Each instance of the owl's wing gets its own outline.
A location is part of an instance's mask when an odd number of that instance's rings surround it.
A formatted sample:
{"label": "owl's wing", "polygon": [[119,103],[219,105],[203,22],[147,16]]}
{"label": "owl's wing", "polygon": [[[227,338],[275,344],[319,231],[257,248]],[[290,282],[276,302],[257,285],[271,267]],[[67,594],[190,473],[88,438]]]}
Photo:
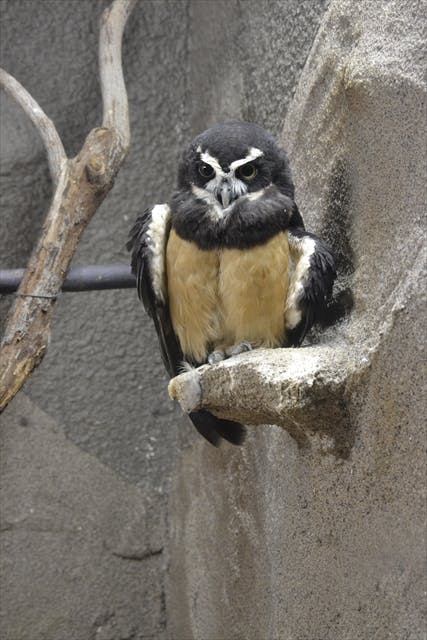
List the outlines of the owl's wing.
{"label": "owl's wing", "polygon": [[329,248],[321,239],[306,231],[301,227],[288,229],[289,248],[293,267],[285,311],[286,339],[289,346],[300,346],[306,334],[314,324],[320,321],[332,294],[333,283],[336,277],[335,260]]}
{"label": "owl's wing", "polygon": [[165,264],[165,253],[170,230],[170,208],[166,203],[146,210],[137,219],[131,230],[127,247],[132,253],[131,268],[136,277],[137,291],[146,311],[153,320],[158,337],[163,361],[166,369],[171,377],[177,375],[183,358],[176,335],[173,330],[168,306]]}
{"label": "owl's wing", "polygon": [[[135,275],[138,294],[147,312],[153,320],[158,337],[163,361],[168,372],[171,377],[178,375],[182,370],[183,355],[173,328],[169,310],[167,289],[166,266],[166,249],[171,226],[170,217],[170,208],[166,203],[146,210],[136,221],[130,232],[130,237],[127,247],[132,253],[131,267]],[[189,417],[199,433],[211,443],[217,446],[222,437],[233,444],[242,444],[245,434],[245,428],[237,422],[219,418],[204,410],[189,413]]]}

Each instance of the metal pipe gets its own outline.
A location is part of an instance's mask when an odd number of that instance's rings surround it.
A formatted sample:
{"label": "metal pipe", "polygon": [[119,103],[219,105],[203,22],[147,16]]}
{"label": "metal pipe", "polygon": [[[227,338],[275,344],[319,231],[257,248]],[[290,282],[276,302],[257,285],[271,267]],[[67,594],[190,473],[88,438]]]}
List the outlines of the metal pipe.
{"label": "metal pipe", "polygon": [[[135,288],[135,278],[130,269],[130,265],[118,264],[105,264],[103,265],[84,265],[71,268],[68,273],[63,283],[62,291],[69,292],[97,290]],[[17,290],[22,279],[25,271],[24,269],[0,269],[0,294],[10,294]]]}

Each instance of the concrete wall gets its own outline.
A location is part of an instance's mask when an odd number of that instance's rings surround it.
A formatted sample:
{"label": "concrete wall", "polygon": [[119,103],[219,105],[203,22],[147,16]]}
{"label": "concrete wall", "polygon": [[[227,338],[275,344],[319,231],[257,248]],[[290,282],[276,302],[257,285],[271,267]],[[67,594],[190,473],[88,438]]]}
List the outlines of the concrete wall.
{"label": "concrete wall", "polygon": [[[166,199],[173,188],[177,158],[184,141],[216,120],[233,117],[256,120],[279,136],[290,153],[300,207],[309,227],[327,237],[338,255],[343,300],[351,287],[355,306],[349,319],[316,339],[321,345],[347,351],[357,364],[345,381],[341,430],[350,434],[344,456],[302,421],[307,437],[303,449],[280,427],[254,428],[240,451],[223,445],[218,451],[201,441],[169,401],[153,330],[131,291],[67,294],[58,301],[50,348],[42,365],[1,417],[2,559],[2,635],[9,640],[130,639],[277,640],[421,638],[423,633],[424,554],[422,520],[425,512],[421,387],[420,280],[425,154],[422,20],[424,3],[368,0],[301,1],[294,0],[168,1],[141,2],[127,29],[123,54],[131,108],[132,148],[114,188],[87,230],[74,263],[128,260],[123,247],[130,223],[143,206]],[[69,154],[77,153],[85,134],[100,121],[100,101],[97,79],[97,20],[106,1],[1,0],[1,64],[29,90],[55,122]],[[24,263],[48,205],[51,189],[46,161],[36,133],[10,101],[1,95],[1,264],[9,268]],[[286,355],[277,349],[278,366]],[[1,300],[2,315],[10,302]]]}
{"label": "concrete wall", "polygon": [[[167,515],[169,490],[176,462],[200,440],[170,401],[153,329],[132,291],[66,294],[58,301],[48,354],[38,370],[1,417],[2,554],[2,636],[8,640],[68,639],[176,638],[171,615],[167,610],[165,587],[169,533]],[[124,36],[124,64],[131,114],[132,148],[114,187],[84,235],[73,264],[128,261],[124,246],[131,222],[145,206],[168,199],[175,183],[177,159],[184,142],[214,121],[224,118],[253,118],[278,133],[325,6],[325,2],[145,0],[137,7]],[[55,123],[69,155],[76,154],[89,130],[100,122],[101,108],[97,76],[98,19],[107,0],[42,0],[1,0],[1,64],[31,92]],[[40,139],[17,107],[1,94],[1,219],[0,250],[2,267],[24,266],[52,196],[48,168]],[[0,300],[0,313],[3,321],[11,298]]]}
{"label": "concrete wall", "polygon": [[[57,304],[48,356],[2,417],[3,456],[2,461],[2,562],[3,637],[13,640],[60,639],[165,637],[164,555],[166,491],[177,451],[176,413],[167,396],[166,382],[153,331],[132,291],[65,294]],[[188,3],[154,2],[146,2],[135,12],[126,32],[123,54],[131,108],[132,148],[112,192],[87,229],[73,263],[128,262],[125,244],[131,222],[147,204],[167,197],[174,185],[176,158],[185,138],[187,98],[183,71],[187,65]],[[55,122],[68,154],[76,154],[89,130],[100,122],[101,108],[97,66],[99,17],[107,1],[36,1],[1,2],[1,64],[27,88]],[[46,212],[50,197],[50,182],[44,152],[36,134],[20,111],[2,94],[1,252],[3,267],[23,265]],[[128,551],[116,551],[121,539]]]}

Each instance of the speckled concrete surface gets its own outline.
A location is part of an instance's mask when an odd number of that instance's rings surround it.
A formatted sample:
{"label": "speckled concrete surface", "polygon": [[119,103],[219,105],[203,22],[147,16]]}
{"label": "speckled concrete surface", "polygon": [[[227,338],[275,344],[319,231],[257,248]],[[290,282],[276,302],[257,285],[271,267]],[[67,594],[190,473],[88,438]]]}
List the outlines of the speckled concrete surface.
{"label": "speckled concrete surface", "polygon": [[[169,487],[175,463],[200,440],[167,397],[167,379],[160,361],[154,331],[131,291],[64,294],[57,304],[50,347],[44,362],[1,418],[11,462],[1,496],[8,509],[30,495],[41,517],[56,494],[50,485],[61,472],[62,455],[71,459],[67,473],[71,520],[87,515],[83,488],[72,480],[72,465],[90,487],[90,453],[95,471],[104,463],[108,479],[91,494],[104,508],[126,494],[125,485],[114,481],[114,473],[129,483],[129,514],[139,499],[148,500],[163,524],[149,518],[143,538],[159,531],[167,543],[166,513]],[[326,5],[325,1],[267,1],[144,0],[135,12],[125,32],[123,59],[130,104],[132,147],[114,187],[85,234],[73,263],[128,261],[124,246],[131,220],[147,205],[166,199],[174,187],[177,158],[184,142],[216,120],[245,117],[254,119],[278,133]],[[15,640],[19,621],[19,640],[92,638],[94,621],[110,621],[104,590],[108,582],[114,603],[127,594],[132,608],[141,600],[142,612],[135,611],[135,624],[128,629],[108,624],[93,636],[97,640],[150,637],[163,638],[169,615],[161,628],[158,613],[163,605],[165,565],[157,558],[127,564],[116,561],[123,571],[117,580],[104,554],[97,569],[99,537],[61,538],[51,554],[52,537],[47,533],[31,537],[23,531],[7,530],[6,569],[1,576],[12,597],[3,603],[2,623],[6,640]],[[28,89],[54,121],[69,155],[77,153],[87,132],[100,121],[101,109],[97,72],[98,18],[107,0],[41,0],[0,0],[1,22],[0,63]],[[40,141],[25,117],[4,95],[0,95],[1,191],[0,251],[2,267],[23,266],[45,215],[51,193],[47,164]],[[78,545],[87,561],[94,607],[88,606],[86,591],[71,587],[66,573],[77,571],[76,585],[86,575],[79,568],[79,551],[68,554],[69,540]],[[66,624],[50,618],[48,601],[57,602],[67,598]],[[28,439],[22,429],[13,429],[18,416],[28,419],[37,416]],[[3,320],[11,298],[0,300],[0,315]],[[48,437],[47,425],[55,425],[59,437]],[[54,508],[50,509],[46,527],[54,527]],[[33,570],[39,559],[46,564],[44,573]],[[46,450],[42,471],[37,453]],[[150,607],[143,606],[151,584]],[[135,591],[137,574],[145,586]],[[37,493],[31,486],[37,471]],[[170,626],[171,638],[180,640]],[[133,568],[126,581],[126,566]],[[59,436],[64,431],[69,443]],[[33,625],[39,611],[38,627]]]}
{"label": "speckled concrete surface", "polygon": [[86,639],[96,640],[166,638],[166,618],[163,580],[165,535],[164,511],[158,508],[158,501],[144,491],[119,478],[112,470],[78,448],[64,437],[63,428],[42,411],[22,393],[19,403],[14,402],[6,409],[1,434],[1,458],[2,499],[0,552],[2,638],[17,640],[24,638],[51,638],[55,640]]}

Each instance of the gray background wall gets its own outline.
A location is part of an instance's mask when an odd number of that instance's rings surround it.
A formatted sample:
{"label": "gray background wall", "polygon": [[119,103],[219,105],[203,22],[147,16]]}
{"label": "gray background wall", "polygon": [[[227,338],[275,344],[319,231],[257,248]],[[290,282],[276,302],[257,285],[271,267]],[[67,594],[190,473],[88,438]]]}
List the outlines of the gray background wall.
{"label": "gray background wall", "polygon": [[[252,639],[422,638],[424,471],[419,421],[423,399],[418,385],[422,354],[417,324],[420,313],[417,247],[422,236],[421,215],[426,205],[423,187],[425,161],[422,15],[425,2],[357,2],[286,1],[159,1],[139,3],[125,34],[124,63],[131,112],[132,148],[113,189],[86,232],[73,263],[127,261],[124,245],[131,221],[144,206],[167,199],[174,185],[177,159],[185,140],[215,121],[232,117],[255,120],[273,131],[290,151],[299,203],[310,228],[326,235],[340,256],[340,289],[352,286],[356,304],[351,318],[321,339],[363,353],[370,365],[348,382],[347,407],[355,442],[347,460],[338,459],[314,441],[302,452],[284,430],[272,426],[252,432],[243,450],[213,449],[201,441],[170,402],[152,328],[131,291],[67,294],[58,301],[50,348],[44,362],[1,417],[2,532],[1,536],[3,635],[10,640],[186,638]],[[97,24],[105,2],[1,0],[1,65],[20,80],[53,119],[70,156],[78,151],[87,132],[100,121],[100,100],[97,78]],[[50,183],[44,153],[36,134],[16,107],[1,94],[1,265],[8,268],[24,264],[50,201]],[[0,301],[3,318],[10,301]]]}
{"label": "gray background wall", "polygon": [[[194,445],[198,438],[167,397],[167,381],[157,349],[155,334],[132,291],[66,294],[58,301],[48,355],[2,418],[2,485],[3,635],[11,640],[46,638],[163,638],[171,624],[165,613],[164,577],[166,566],[167,528],[168,495],[174,467],[184,448]],[[252,118],[278,133],[326,2],[144,1],[136,9],[125,33],[123,58],[130,105],[132,148],[112,191],[87,230],[73,263],[128,262],[124,245],[132,220],[144,207],[167,199],[174,187],[177,161],[183,143],[220,118]],[[68,155],[76,154],[89,130],[100,122],[101,107],[97,73],[98,20],[106,1],[1,0],[1,65],[25,86],[56,124]],[[16,106],[1,94],[1,267],[24,266],[48,206],[51,193],[46,157],[37,135]],[[131,535],[129,556],[141,556],[141,561],[114,556],[106,538]],[[11,298],[0,301],[3,320]]]}

